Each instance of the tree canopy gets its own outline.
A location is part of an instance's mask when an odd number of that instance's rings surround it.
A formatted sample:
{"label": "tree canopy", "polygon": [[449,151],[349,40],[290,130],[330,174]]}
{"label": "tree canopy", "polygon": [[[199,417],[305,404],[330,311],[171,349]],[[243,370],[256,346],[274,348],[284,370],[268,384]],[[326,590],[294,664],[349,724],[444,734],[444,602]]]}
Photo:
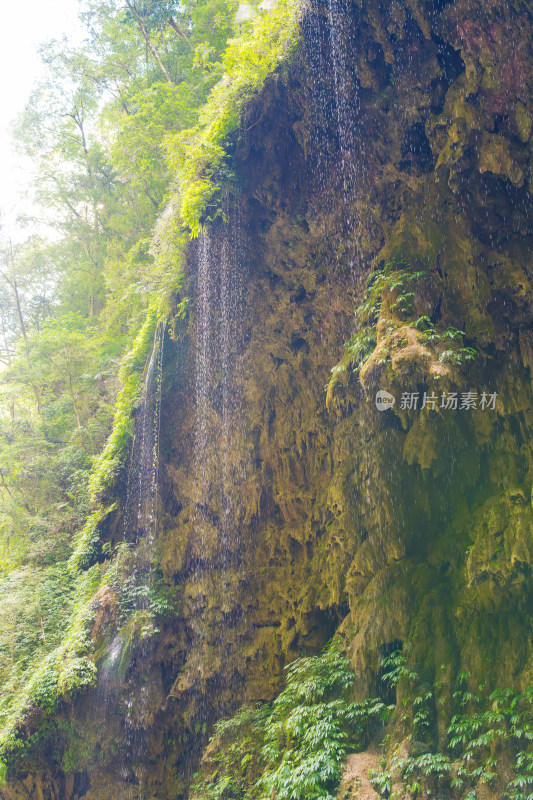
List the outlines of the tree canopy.
{"label": "tree canopy", "polygon": [[[79,11],[87,33],[82,45],[74,46],[66,39],[41,45],[43,70],[12,131],[19,151],[33,161],[36,176],[31,192],[31,214],[21,222],[21,229],[30,232],[21,244],[20,231],[0,230],[0,619],[0,724],[8,731],[25,696],[57,649],[73,619],[80,619],[80,603],[94,591],[94,579],[77,579],[75,566],[83,563],[96,526],[108,511],[99,503],[103,484],[115,470],[132,430],[131,411],[139,395],[140,380],[156,322],[168,296],[179,288],[179,258],[186,241],[184,221],[197,233],[199,215],[212,193],[213,172],[204,172],[210,157],[219,165],[224,139],[238,120],[239,102],[263,81],[286,45],[286,34],[277,42],[282,27],[237,21],[237,0],[83,0]],[[189,178],[189,220],[180,217],[176,172]],[[257,37],[277,45],[269,49],[257,47]],[[220,84],[231,101],[221,100]],[[208,190],[197,194],[197,181]],[[270,12],[257,10],[257,19]]]}

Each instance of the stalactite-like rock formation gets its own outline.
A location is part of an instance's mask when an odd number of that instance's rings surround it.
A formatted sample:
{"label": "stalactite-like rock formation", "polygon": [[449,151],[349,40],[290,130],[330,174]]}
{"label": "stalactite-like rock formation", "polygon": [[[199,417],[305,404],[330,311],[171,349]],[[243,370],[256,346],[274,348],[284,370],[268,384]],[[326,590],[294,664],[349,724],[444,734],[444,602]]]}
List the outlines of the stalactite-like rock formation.
{"label": "stalactite-like rock formation", "polygon": [[[340,626],[354,665],[359,697],[374,691],[380,658],[390,642],[408,640],[422,669],[430,676],[442,665],[523,687],[533,680],[531,622],[533,543],[532,483],[533,269],[533,206],[530,194],[533,121],[533,15],[526,2],[377,2],[363,1],[316,6],[304,16],[302,42],[293,61],[269,79],[261,95],[250,103],[233,160],[242,188],[227,222],[212,223],[207,241],[190,246],[188,290],[196,307],[176,341],[165,343],[156,551],[164,582],[179,587],[180,615],[167,620],[150,644],[136,651],[108,708],[109,726],[94,725],[94,704],[88,696],[75,702],[72,727],[83,743],[72,775],[66,762],[44,777],[20,776],[3,797],[133,798],[140,782],[147,798],[181,797],[211,721],[246,700],[269,700],[281,686],[284,665],[296,656],[317,652]],[[368,277],[387,262],[417,274],[409,287],[382,295],[372,347],[358,375],[348,365],[326,404],[325,386],[355,328]],[[107,748],[106,742],[121,736],[121,703],[143,679],[148,685],[141,718],[135,721],[143,742],[130,754]],[[477,408],[441,408],[441,397],[475,392]],[[395,395],[395,408],[380,413],[373,400],[378,388]],[[402,393],[419,394],[418,408],[401,408]],[[424,393],[437,395],[436,407],[421,408]],[[492,407],[480,408],[482,392],[497,396]],[[100,747],[102,766],[89,770]],[[441,698],[447,703],[451,689],[445,682]],[[408,306],[398,299],[409,291]]]}

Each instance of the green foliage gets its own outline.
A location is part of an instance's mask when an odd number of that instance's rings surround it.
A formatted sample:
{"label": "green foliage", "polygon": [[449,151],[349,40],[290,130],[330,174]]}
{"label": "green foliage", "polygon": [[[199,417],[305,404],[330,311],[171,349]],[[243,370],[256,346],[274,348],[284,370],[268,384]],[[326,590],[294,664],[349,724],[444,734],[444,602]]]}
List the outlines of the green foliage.
{"label": "green foliage", "polygon": [[[449,325],[444,331],[439,332],[430,318],[426,316],[421,316],[413,324],[421,333],[420,340],[432,346],[459,341],[465,336],[465,333]],[[477,349],[470,347],[461,347],[452,349],[445,349],[440,352],[439,361],[457,366],[462,366],[466,361],[470,361],[475,359],[477,355]]]}
{"label": "green foliage", "polygon": [[454,698],[459,707],[448,728],[449,748],[458,758],[456,786],[474,791],[478,785],[485,783],[491,784],[499,773],[498,754],[503,752],[506,745],[510,745],[515,754],[514,772],[516,776],[508,783],[503,796],[512,800],[533,800],[533,686],[521,693],[509,688],[495,690],[488,695],[482,685],[475,692],[467,686],[470,674],[464,672],[459,678],[459,687],[454,694]]}
{"label": "green foliage", "polygon": [[[268,12],[257,9],[253,21],[235,26],[236,1],[212,0],[116,4],[110,0],[84,0],[81,11],[89,35],[80,47],[57,41],[41,48],[46,69],[16,127],[19,149],[36,164],[35,200],[54,232],[49,241],[34,235],[21,248],[0,242],[0,312],[3,334],[0,359],[6,366],[0,388],[0,567],[4,625],[0,638],[0,718],[4,727],[0,745],[5,753],[22,748],[21,725],[25,719],[39,720],[38,707],[48,718],[60,701],[94,680],[95,664],[87,632],[92,611],[91,596],[98,587],[96,559],[108,561],[101,570],[117,594],[123,636],[130,642],[157,630],[158,620],[175,609],[175,600],[153,575],[137,570],[139,560],[107,552],[100,541],[102,527],[115,508],[111,492],[124,466],[133,431],[133,412],[138,404],[156,324],[173,310],[182,282],[189,224],[196,225],[214,188],[201,183],[226,173],[225,152],[245,102],[288,51],[295,15],[285,0]],[[170,187],[178,162],[182,181],[179,197]],[[179,152],[178,142],[195,138],[189,153]],[[186,314],[187,299],[182,297],[174,323]]]}
{"label": "green foliage", "polygon": [[388,798],[390,795],[392,787],[392,776],[390,772],[383,767],[378,770],[371,769],[369,772],[369,777],[372,787],[379,793],[380,797]]}
{"label": "green foliage", "polygon": [[181,219],[194,238],[202,231],[204,222],[220,212],[220,199],[223,181],[227,180],[226,149],[228,138],[235,130],[246,102],[260,89],[268,75],[285,59],[296,40],[298,13],[294,0],[279,0],[268,10],[256,8],[252,19],[243,25],[239,36],[232,40],[222,58],[223,78],[213,89],[206,105],[201,109],[198,125],[166,140],[171,162],[178,174],[178,200]]}
{"label": "green foliage", "polygon": [[[459,688],[452,696],[455,707],[446,730],[447,739],[445,751],[441,752],[433,745],[438,714],[443,714],[438,701],[444,683],[438,681],[430,688],[409,664],[407,655],[397,652],[384,660],[381,669],[383,683],[399,691],[397,707],[387,706],[378,698],[352,703],[349,696],[354,677],[348,662],[333,642],[321,655],[297,660],[288,667],[287,686],[270,705],[242,707],[234,717],[217,723],[191,790],[191,800],[301,800],[308,798],[334,798],[341,775],[342,762],[347,752],[363,749],[377,732],[387,730],[382,746],[390,748],[391,758],[381,757],[379,768],[370,772],[370,782],[379,796],[391,800],[444,796],[460,800],[474,800],[481,786],[500,787],[500,800],[533,800],[533,687],[521,693],[509,689],[486,692],[482,686],[477,693],[467,686],[468,672],[458,676]],[[390,739],[398,734],[412,743],[413,754],[395,752]],[[514,777],[503,781],[510,755],[514,760]]]}
{"label": "green foliage", "polygon": [[288,667],[287,686],[270,705],[257,708],[245,707],[231,720],[218,723],[208,749],[210,755],[204,771],[198,775],[192,794],[193,800],[214,800],[219,797],[235,800],[266,800],[274,796],[280,800],[315,800],[322,797],[332,800],[341,776],[341,762],[349,751],[364,744],[370,732],[385,722],[390,711],[380,699],[350,703],[349,694],[354,678],[349,662],[334,642],[320,655],[296,660]]}
{"label": "green foliage", "polygon": [[142,550],[135,550],[131,543],[121,542],[116,548],[115,556],[103,575],[102,582],[112,590],[117,603],[116,612],[116,620],[119,627],[119,635],[123,643],[121,662],[119,666],[119,672],[124,673],[130,658],[134,644],[159,632],[159,622],[166,617],[177,614],[179,587],[166,585]]}
{"label": "green foliage", "polygon": [[234,800],[258,800],[260,793],[257,783],[264,768],[263,751],[265,730],[270,714],[270,705],[256,706],[244,706],[231,719],[219,721],[216,725],[203,764],[202,772],[196,775],[191,790],[191,800],[216,800],[230,798]]}
{"label": "green foliage", "polygon": [[363,742],[371,720],[386,721],[387,708],[378,700],[365,703],[348,702],[348,692],[355,678],[346,659],[333,645],[320,656],[297,660],[289,667],[287,687],[274,701],[263,750],[267,766],[261,780],[265,798],[274,795],[281,800],[332,797],[341,776],[340,765],[347,752]]}
{"label": "green foliage", "polygon": [[[95,591],[99,584],[100,573],[97,567],[85,573],[77,582],[69,596],[71,620],[62,635],[52,626],[47,626],[55,635],[49,639],[45,639],[45,652],[39,651],[28,641],[22,642],[23,656],[15,662],[15,654],[13,650],[13,668],[10,675],[10,684],[2,686],[0,694],[0,756],[5,757],[21,751],[33,742],[27,739],[22,724],[29,713],[39,707],[42,717],[47,718],[57,710],[60,701],[67,699],[82,688],[95,683],[96,669],[90,656],[92,647],[90,632],[94,619],[92,600]],[[57,593],[44,597],[45,586],[41,585],[42,601],[41,612],[46,612],[48,602],[52,608],[57,599]],[[44,621],[42,615],[40,619],[44,637]]]}
{"label": "green foliage", "polygon": [[114,503],[108,506],[99,505],[97,509],[90,515],[80,533],[74,537],[74,549],[69,560],[69,565],[74,574],[79,570],[87,569],[97,554],[97,546],[99,539],[99,527],[105,518],[115,509],[117,504]]}
{"label": "green foliage", "polygon": [[458,346],[465,334],[452,326],[439,330],[428,315],[416,317],[414,284],[428,279],[427,273],[423,271],[413,271],[401,256],[388,261],[381,267],[370,274],[367,280],[362,301],[355,313],[355,326],[357,330],[344,347],[344,353],[340,362],[332,368],[330,378],[325,387],[328,405],[341,374],[350,368],[357,374],[375,350],[377,343],[377,327],[384,299],[387,298],[387,309],[392,318],[381,320],[384,331],[388,336],[398,329],[399,323],[415,328],[420,332],[419,341],[439,351],[439,362],[462,367],[466,362],[474,360],[477,355],[477,349],[470,347]]}
{"label": "green foliage", "polygon": [[[342,359],[331,371],[331,377],[325,387],[328,404],[340,374],[351,368],[355,372],[359,372],[376,347],[377,341],[376,330],[383,298],[386,294],[391,297],[390,310],[398,314],[407,315],[413,312],[414,292],[411,287],[413,283],[425,277],[425,273],[421,271],[412,272],[403,258],[399,257],[387,261],[382,267],[372,272],[367,279],[362,301],[355,313],[356,332],[345,345]],[[392,319],[389,324],[391,331],[395,328]]]}
{"label": "green foliage", "polygon": [[[482,685],[474,689],[469,685],[470,674],[464,671],[457,676],[458,688],[453,694],[455,710],[446,729],[447,741],[445,752],[439,752],[432,745],[437,709],[436,697],[442,684],[437,682],[432,690],[426,687],[420,694],[420,680],[416,672],[408,667],[406,657],[396,652],[386,661],[387,679],[392,685],[402,686],[404,692],[402,704],[396,710],[393,718],[410,728],[409,739],[422,744],[426,752],[412,756],[395,755],[372,778],[373,786],[386,798],[404,797],[402,793],[391,793],[391,775],[396,777],[410,797],[423,796],[422,788],[428,793],[448,792],[458,800],[474,800],[480,788],[487,784],[496,792],[496,785],[502,787],[498,795],[503,800],[533,800],[533,686],[521,693],[509,688],[488,692]],[[509,759],[514,759],[514,777],[509,781],[502,782]]]}
{"label": "green foliage", "polygon": [[[53,233],[48,240],[35,234],[20,248],[0,241],[0,362],[5,365],[0,386],[0,596],[4,604],[0,617],[0,753],[23,753],[43,732],[63,700],[95,681],[96,657],[89,634],[94,608],[91,598],[104,580],[116,591],[125,658],[136,640],[155,632],[162,617],[175,611],[175,601],[140,556],[107,552],[100,540],[102,527],[115,509],[113,489],[124,467],[156,325],[178,307],[174,322],[186,316],[187,298],[179,297],[189,233],[197,234],[208,217],[219,213],[217,198],[231,175],[227,162],[245,104],[289,52],[296,39],[297,4],[282,0],[267,10],[254,7],[251,21],[235,23],[236,0],[194,0],[115,3],[111,0],[83,0],[81,12],[88,38],[77,48],[64,41],[42,46],[45,69],[15,129],[19,149],[34,161],[36,172],[34,200]],[[178,191],[170,184],[178,171]]]}
{"label": "green foliage", "polygon": [[367,280],[363,301],[357,312],[358,321],[364,325],[376,325],[383,297],[386,293],[394,298],[391,303],[390,310],[405,315],[411,314],[413,310],[414,291],[412,289],[412,283],[425,277],[425,273],[421,271],[412,272],[403,257],[386,261],[382,268],[372,272]]}

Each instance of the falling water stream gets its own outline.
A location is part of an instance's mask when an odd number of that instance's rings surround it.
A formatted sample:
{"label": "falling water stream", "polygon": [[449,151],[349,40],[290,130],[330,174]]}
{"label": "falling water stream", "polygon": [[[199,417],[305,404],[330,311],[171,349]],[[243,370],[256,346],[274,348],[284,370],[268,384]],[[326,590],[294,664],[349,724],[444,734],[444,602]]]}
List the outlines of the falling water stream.
{"label": "falling water stream", "polygon": [[236,386],[236,359],[242,340],[242,304],[243,296],[242,233],[238,210],[234,206],[229,214],[229,222],[203,234],[199,246],[197,281],[197,312],[196,316],[197,338],[195,381],[196,422],[193,467],[196,491],[196,528],[201,550],[205,557],[213,553],[214,545],[210,538],[215,528],[222,547],[221,558],[226,563],[239,546],[240,536],[236,499],[243,476],[240,458],[242,434],[241,398]]}
{"label": "falling water stream", "polygon": [[[243,262],[243,236],[238,209],[234,206],[228,212],[229,223],[214,226],[200,238],[197,254],[195,380],[195,423],[192,471],[195,490],[195,534],[201,555],[196,571],[210,570],[215,562],[222,568],[236,563],[241,542],[240,511],[238,499],[244,476],[242,453],[243,422],[241,397],[236,387],[236,359],[242,346]],[[123,785],[118,800],[142,797],[143,772],[146,750],[144,720],[150,716],[150,687],[137,677],[124,688],[124,664],[129,657],[132,626],[136,628],[135,657],[140,664],[144,656],[143,636],[138,632],[145,612],[149,613],[150,594],[154,587],[153,552],[157,529],[158,473],[163,353],[165,326],[159,325],[156,331],[136,420],[128,467],[122,533],[124,542],[132,546],[127,590],[132,596],[126,622],[110,642],[103,660],[99,683],[104,722],[113,719],[112,705],[120,698],[126,708],[118,763]]]}
{"label": "falling water stream", "polygon": [[143,541],[149,551],[156,535],[156,508],[158,485],[158,462],[163,350],[165,330],[164,325],[159,324],[155,333],[154,342],[143,388],[139,412],[135,424],[135,431],[130,455],[127,482],[126,501],[123,529],[124,539],[131,542]]}
{"label": "falling water stream", "polygon": [[[360,104],[360,90],[350,68],[349,48],[351,39],[349,16],[342,0],[328,0],[324,9],[312,2],[302,20],[305,57],[311,80],[310,106],[314,111],[314,124],[313,139],[315,155],[315,179],[323,210],[327,214],[339,206],[339,194],[345,240],[347,244],[347,268],[354,282],[362,270],[361,225],[357,201],[366,182],[366,161],[364,149],[364,137],[358,135]],[[331,152],[330,141],[336,141],[336,150]]]}
{"label": "falling water stream", "polygon": [[343,42],[340,24],[341,9],[339,0],[328,0],[328,12],[329,34],[335,94],[335,108],[336,112],[343,187],[345,201],[354,200],[354,190],[357,177],[355,173],[354,154],[354,111],[347,81],[348,71],[345,46]]}
{"label": "falling water stream", "polygon": [[[155,332],[153,346],[143,387],[128,463],[126,497],[122,530],[124,542],[135,546],[132,555],[133,560],[129,567],[130,575],[126,591],[131,595],[126,605],[129,622],[114,637],[108,646],[101,670],[99,689],[102,699],[104,722],[108,715],[115,690],[122,687],[123,663],[128,656],[133,636],[142,621],[144,612],[149,611],[150,593],[154,585],[153,548],[157,525],[158,468],[163,356],[165,329],[164,324],[159,324]],[[130,773],[132,757],[142,764],[144,737],[139,720],[146,716],[147,708],[146,686],[142,682],[140,686],[130,687],[123,700],[126,707],[122,737],[124,744],[119,757],[121,777],[126,783],[138,783],[143,776]],[[128,788],[116,800],[127,800],[138,795]],[[138,655],[142,656],[142,635]]]}

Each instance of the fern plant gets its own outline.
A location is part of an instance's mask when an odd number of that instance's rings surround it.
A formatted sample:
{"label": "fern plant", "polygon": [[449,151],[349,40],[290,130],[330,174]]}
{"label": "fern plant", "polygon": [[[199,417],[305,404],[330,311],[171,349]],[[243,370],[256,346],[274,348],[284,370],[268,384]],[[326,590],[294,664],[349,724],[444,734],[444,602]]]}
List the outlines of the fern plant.
{"label": "fern plant", "polygon": [[[330,378],[325,388],[328,402],[339,379],[340,373],[346,372],[349,366],[355,373],[359,372],[374,350],[377,343],[376,330],[383,297],[387,294],[394,298],[389,310],[397,314],[408,315],[414,313],[413,303],[414,293],[412,286],[415,281],[423,279],[426,274],[422,271],[412,271],[406,261],[401,257],[389,260],[381,267],[370,274],[367,280],[362,301],[355,313],[356,332],[344,346],[344,352],[341,361],[332,368]],[[390,331],[394,330],[394,322],[389,320]]]}
{"label": "fern plant", "polygon": [[197,775],[191,796],[192,800],[269,800],[273,796],[278,800],[333,800],[341,775],[342,760],[349,751],[363,746],[372,730],[385,722],[391,709],[378,699],[351,703],[348,696],[355,677],[346,658],[334,642],[320,655],[296,660],[288,668],[286,687],[271,704],[256,708],[244,707],[230,720],[219,722],[215,727],[202,772]]}
{"label": "fern plant", "polygon": [[[419,755],[403,756],[395,755],[370,776],[372,784],[381,797],[395,799],[395,793],[391,793],[392,779],[393,775],[402,789],[397,796],[422,797],[422,788],[433,796],[441,791],[458,800],[477,800],[479,789],[487,784],[498,800],[533,800],[533,686],[520,693],[510,688],[498,689],[489,694],[483,686],[472,687],[470,672],[460,672],[457,678],[457,688],[453,695],[456,709],[446,730],[448,741],[444,752],[434,752],[428,743],[428,751]],[[430,742],[436,691],[426,690],[418,694],[415,690],[420,681],[416,672],[410,668],[404,655],[396,653],[384,662],[386,671],[384,679],[395,686],[401,681],[405,692],[401,708],[394,712],[410,720],[411,732],[407,738]],[[514,777],[496,794],[498,780],[506,771],[506,765],[510,757],[514,757]]]}

